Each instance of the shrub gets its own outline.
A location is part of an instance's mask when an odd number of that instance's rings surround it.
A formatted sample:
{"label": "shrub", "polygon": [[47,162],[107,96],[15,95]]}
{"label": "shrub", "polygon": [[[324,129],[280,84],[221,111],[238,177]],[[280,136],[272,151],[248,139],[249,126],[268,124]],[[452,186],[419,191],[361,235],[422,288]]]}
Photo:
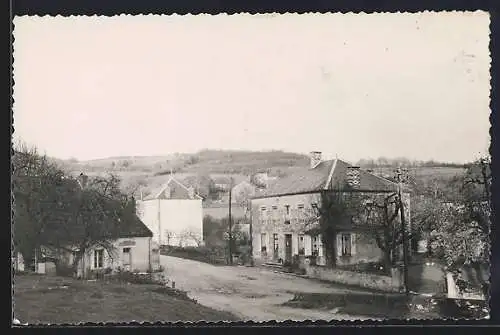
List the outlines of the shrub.
{"label": "shrub", "polygon": [[75,273],[73,267],[69,265],[63,264],[56,264],[56,273],[58,276],[67,277],[73,277]]}

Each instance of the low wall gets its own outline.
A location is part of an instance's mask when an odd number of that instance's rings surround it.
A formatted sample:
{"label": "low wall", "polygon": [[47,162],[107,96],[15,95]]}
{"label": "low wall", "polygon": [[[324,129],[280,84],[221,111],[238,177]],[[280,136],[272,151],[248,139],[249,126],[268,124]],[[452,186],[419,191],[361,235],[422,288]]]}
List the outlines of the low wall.
{"label": "low wall", "polygon": [[390,292],[400,292],[403,290],[402,283],[402,272],[398,269],[392,269],[392,276],[385,276],[366,273],[361,273],[336,269],[332,269],[321,266],[310,265],[306,264],[304,268],[308,277],[343,284],[373,289]]}

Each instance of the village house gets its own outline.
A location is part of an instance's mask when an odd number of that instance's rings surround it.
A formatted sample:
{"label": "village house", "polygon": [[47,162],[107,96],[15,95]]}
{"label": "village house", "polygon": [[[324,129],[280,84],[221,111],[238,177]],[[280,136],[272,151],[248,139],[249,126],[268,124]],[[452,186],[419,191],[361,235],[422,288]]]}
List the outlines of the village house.
{"label": "village house", "polygon": [[[320,193],[325,190],[334,190],[342,192],[359,192],[370,195],[379,194],[392,194],[397,191],[397,184],[388,180],[372,174],[338,159],[323,161],[320,152],[311,152],[311,158],[310,167],[279,180],[266,190],[252,199],[252,226],[253,256],[256,263],[278,262],[283,263],[291,262],[294,255],[315,256],[316,264],[321,265],[326,265],[325,252],[320,235],[311,234],[307,227],[310,223],[311,215],[320,204]],[[368,227],[359,227],[355,225],[339,223],[339,231],[336,238],[337,252],[336,265],[348,265],[363,262],[372,262],[379,261],[383,255],[373,238],[369,238]],[[406,204],[406,219],[408,226],[410,221],[409,210],[409,193],[404,192],[403,199]]]}
{"label": "village house", "polygon": [[[155,271],[160,268],[159,245],[152,240],[153,234],[137,216],[133,215],[129,220],[120,225],[120,229],[117,233],[117,238],[110,238],[109,242],[106,248],[100,245],[96,245],[86,250],[85,254],[77,265],[77,277],[86,277],[92,272],[100,272],[104,271],[115,272],[119,270],[140,272]],[[35,272],[41,274],[52,274],[56,273],[56,263],[69,267],[72,266],[77,248],[69,245],[63,248],[56,248],[46,245],[35,251],[34,268]]]}
{"label": "village house", "polygon": [[153,241],[160,245],[183,246],[197,246],[202,244],[203,238],[203,220],[202,197],[196,194],[193,187],[187,187],[172,176],[170,176],[167,182],[159,189],[154,192],[149,196],[137,201],[137,212],[140,218],[153,233]]}

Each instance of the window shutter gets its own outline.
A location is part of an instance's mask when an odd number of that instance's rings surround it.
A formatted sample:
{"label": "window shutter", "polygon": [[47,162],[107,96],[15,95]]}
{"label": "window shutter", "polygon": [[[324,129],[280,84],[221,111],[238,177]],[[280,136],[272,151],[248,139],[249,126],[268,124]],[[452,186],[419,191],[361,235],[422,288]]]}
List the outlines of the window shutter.
{"label": "window shutter", "polygon": [[340,257],[342,256],[342,233],[338,233],[336,237],[337,245],[337,256]]}
{"label": "window shutter", "polygon": [[351,233],[351,255],[353,255],[353,257],[356,253],[356,243],[357,237],[355,233]]}

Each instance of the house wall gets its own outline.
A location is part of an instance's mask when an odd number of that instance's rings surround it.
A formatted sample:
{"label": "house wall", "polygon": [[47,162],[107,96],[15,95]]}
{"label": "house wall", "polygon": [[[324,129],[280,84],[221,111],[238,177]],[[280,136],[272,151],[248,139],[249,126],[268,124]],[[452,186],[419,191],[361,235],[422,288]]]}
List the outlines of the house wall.
{"label": "house wall", "polygon": [[160,226],[158,222],[158,216],[159,200],[153,199],[154,200],[137,201],[137,215],[153,234],[153,240],[158,242],[160,233]]}
{"label": "house wall", "polygon": [[[316,242],[313,242],[314,237],[305,234],[306,226],[313,222],[313,211],[312,204],[321,205],[320,194],[303,194],[256,199],[252,199],[252,224],[253,254],[254,260],[258,263],[273,261],[285,260],[286,255],[285,246],[285,234],[292,234],[292,257],[299,252],[299,238],[303,236],[304,256],[312,256],[314,243],[318,245],[318,253],[316,263],[320,265],[326,265],[325,253],[320,234],[317,238]],[[379,261],[383,258],[383,254],[376,244],[372,237],[365,232],[353,229],[337,233],[337,264],[342,265],[356,264],[362,262],[374,262]],[[351,233],[351,257],[342,257],[342,246],[341,239],[342,233]],[[274,245],[273,234],[278,234],[278,251],[276,258],[273,251]],[[409,230],[410,219],[409,212],[409,194],[403,199],[407,202],[406,215]],[[298,207],[299,204],[305,206],[301,213]],[[286,212],[286,205],[290,206],[288,216]],[[265,238],[262,242],[261,234],[265,234]],[[261,252],[264,245],[267,252]],[[289,220],[291,224],[285,224],[285,220]],[[264,205],[265,211],[261,211]]]}
{"label": "house wall", "polygon": [[154,199],[150,200],[142,201],[139,207],[138,214],[141,219],[153,233],[153,240],[161,245],[172,245],[197,246],[196,240],[192,239],[186,238],[184,232],[188,230],[192,232],[202,239],[203,212],[201,199],[190,200],[186,199]]}
{"label": "house wall", "polygon": [[[152,255],[152,251],[153,247],[151,237],[135,237],[131,238],[121,238],[113,241],[113,250],[109,254],[105,249],[103,252],[103,263],[101,268],[96,268],[94,262],[94,255],[97,249],[103,249],[99,247],[94,247],[88,250],[83,258],[79,263],[78,268],[78,275],[81,276],[85,273],[86,274],[90,271],[109,268],[114,271],[118,270],[120,268],[130,271],[136,271],[145,272],[150,269],[150,260],[152,268],[159,267],[159,264],[155,264]],[[130,267],[126,268],[124,267],[123,256],[123,248],[130,248],[131,258]],[[73,255],[67,253],[65,259],[70,265],[73,261]]]}
{"label": "house wall", "polygon": [[[197,246],[196,240],[183,238],[183,233],[188,230],[196,234],[199,239],[203,238],[202,230],[203,226],[203,217],[202,200],[183,200],[172,199],[170,200],[161,200],[160,202],[161,238],[158,242],[162,244],[189,246]],[[172,235],[169,238],[168,234]]]}
{"label": "house wall", "polygon": [[[312,250],[308,247],[312,244],[311,237],[304,234],[306,223],[310,221],[308,211],[312,209],[311,204],[319,202],[319,194],[302,194],[296,195],[256,199],[252,199],[252,223],[253,255],[256,262],[278,261],[278,259],[285,260],[285,234],[292,234],[292,255],[298,253],[299,234],[304,236],[305,256],[311,255]],[[274,257],[273,251],[274,243],[273,234],[278,234],[278,257]],[[261,242],[261,234],[267,234],[263,245]],[[298,209],[298,205],[304,205],[303,212]],[[263,246],[266,246],[266,253],[261,252]],[[288,215],[286,209],[286,205],[290,206]],[[291,224],[285,224],[285,220],[289,220]],[[265,206],[266,210],[262,212],[262,206]],[[274,210],[272,206],[276,206]]]}

